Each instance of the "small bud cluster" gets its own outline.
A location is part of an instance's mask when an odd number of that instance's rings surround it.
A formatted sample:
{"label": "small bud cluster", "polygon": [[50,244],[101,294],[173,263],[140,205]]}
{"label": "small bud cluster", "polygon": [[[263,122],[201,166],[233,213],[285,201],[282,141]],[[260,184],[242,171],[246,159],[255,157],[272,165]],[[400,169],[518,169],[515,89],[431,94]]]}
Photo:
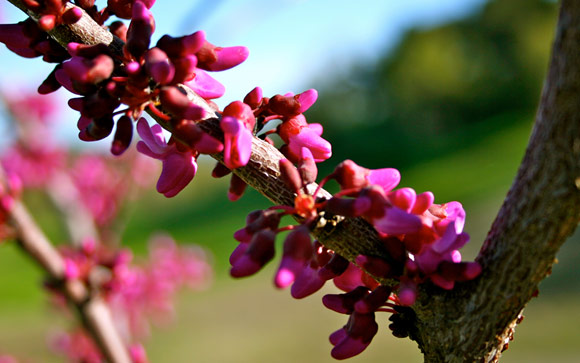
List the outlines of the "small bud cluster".
{"label": "small bud cluster", "polygon": [[[318,189],[311,194],[307,186],[316,180],[317,170],[312,155],[304,147],[301,154],[308,156],[298,160],[297,168],[289,159],[280,160],[281,178],[296,194],[294,207],[278,206],[249,213],[245,227],[233,235],[240,243],[229,259],[232,265],[230,273],[234,277],[248,276],[255,273],[275,256],[275,236],[282,231],[290,231],[284,241],[282,258],[274,279],[275,285],[280,288],[291,286],[291,295],[296,298],[302,298],[316,292],[330,279],[345,293],[323,297],[323,304],[330,309],[350,316],[347,324],[329,337],[333,345],[332,356],[338,359],[344,359],[358,354],[366,348],[378,330],[375,313],[381,311],[395,314],[390,327],[396,336],[407,336],[408,317],[399,318],[399,314],[416,301],[418,285],[429,281],[444,289],[452,289],[455,282],[471,280],[479,275],[481,268],[477,262],[462,262],[459,250],[470,238],[463,231],[465,213],[460,203],[435,204],[432,192],[418,194],[411,188],[394,189],[399,183],[401,174],[394,168],[371,170],[359,166],[350,160],[343,161],[321,184],[334,180],[340,185],[340,191],[328,199],[317,198]],[[362,217],[372,225],[389,255],[388,260],[374,256],[358,255],[354,264],[310,238],[311,232],[318,228],[321,220],[333,218],[339,222],[344,218]],[[281,218],[286,215],[298,216],[300,225],[280,227]],[[393,288],[378,284],[377,279],[390,279],[398,281]]]}
{"label": "small bud cluster", "polygon": [[[66,8],[68,0],[23,0],[24,5],[29,9],[41,15],[38,21],[39,28],[45,31],[50,31],[56,26],[62,24],[75,24],[82,16],[82,12],[80,8],[76,7]],[[95,1],[84,1],[83,3],[92,3]]]}
{"label": "small bud cluster", "polygon": [[[133,344],[131,350],[141,358],[135,362],[144,362],[145,353],[138,340],[148,336],[150,321],[163,322],[173,317],[173,302],[177,291],[184,286],[194,289],[200,289],[206,287],[211,278],[211,269],[207,262],[207,258],[201,249],[184,246],[178,246],[172,238],[166,235],[158,235],[151,238],[149,260],[137,265],[132,264],[132,255],[128,249],[112,250],[89,239],[78,248],[62,248],[61,252],[65,260],[65,279],[70,280],[80,280],[94,293],[99,293],[109,305],[118,331],[122,332],[124,341]],[[65,354],[74,361],[102,361],[101,353],[96,349],[92,339],[80,328],[71,332],[61,334],[52,344],[54,349]],[[55,302],[63,301],[57,289],[51,289],[55,294]],[[47,288],[53,287],[48,283]],[[97,356],[97,360],[90,359]]]}
{"label": "small bud cluster", "polygon": [[0,156],[0,165],[8,172],[9,180],[17,178],[24,188],[51,190],[52,195],[57,195],[66,199],[76,199],[90,215],[91,220],[98,226],[103,228],[111,225],[120,212],[131,190],[135,187],[149,187],[153,178],[150,172],[155,172],[155,168],[148,159],[136,153],[127,153],[122,160],[115,160],[94,154],[86,153],[69,154],[58,141],[51,137],[50,129],[54,124],[56,113],[56,103],[53,97],[24,94],[11,96],[0,94],[15,123],[14,129],[18,130],[14,142],[9,144]]}
{"label": "small bud cluster", "polygon": [[[324,128],[319,124],[308,124],[303,113],[315,103],[318,95],[316,90],[311,89],[297,95],[289,93],[285,95],[276,95],[270,98],[264,97],[260,87],[256,87],[246,95],[243,101],[236,101],[229,104],[222,113],[221,127],[224,134],[224,165],[218,164],[214,170],[213,175],[218,178],[227,175],[230,169],[245,165],[250,158],[252,143],[252,135],[257,134],[273,145],[275,143],[267,136],[276,132],[284,142],[279,149],[288,159],[295,163],[300,163],[303,169],[307,168],[314,173],[311,182],[316,179],[316,168],[315,163],[326,160],[332,155],[330,143],[321,137]],[[246,184],[234,175],[231,180],[229,195],[230,200],[236,200],[242,195]],[[276,119],[282,122],[274,128],[270,130],[270,123],[274,123]],[[260,135],[261,130],[268,130]]]}
{"label": "small bud cluster", "polygon": [[8,49],[22,57],[31,58],[42,56],[43,61],[50,63],[58,63],[70,58],[69,54],[57,43],[49,37],[47,33],[41,30],[37,23],[29,18],[24,21],[14,24],[0,24],[0,42],[4,43]]}

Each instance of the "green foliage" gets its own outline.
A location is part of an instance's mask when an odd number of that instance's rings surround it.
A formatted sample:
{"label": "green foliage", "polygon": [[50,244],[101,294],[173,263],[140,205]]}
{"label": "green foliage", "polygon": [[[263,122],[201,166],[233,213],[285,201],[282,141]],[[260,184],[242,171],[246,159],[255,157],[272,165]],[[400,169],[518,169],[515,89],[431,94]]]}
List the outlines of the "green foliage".
{"label": "green foliage", "polygon": [[543,77],[547,68],[549,51],[557,13],[556,4],[538,0],[519,0],[515,1],[491,1],[479,12],[466,19],[429,29],[415,29],[407,33],[396,48],[375,65],[360,64],[351,73],[330,82],[320,93],[320,99],[309,114],[309,119],[324,124],[326,137],[333,142],[336,162],[348,157],[369,167],[391,166],[403,168],[434,157],[463,149],[488,134],[496,132],[514,122],[519,122],[520,117],[503,117],[509,114],[533,114],[539,98]]}

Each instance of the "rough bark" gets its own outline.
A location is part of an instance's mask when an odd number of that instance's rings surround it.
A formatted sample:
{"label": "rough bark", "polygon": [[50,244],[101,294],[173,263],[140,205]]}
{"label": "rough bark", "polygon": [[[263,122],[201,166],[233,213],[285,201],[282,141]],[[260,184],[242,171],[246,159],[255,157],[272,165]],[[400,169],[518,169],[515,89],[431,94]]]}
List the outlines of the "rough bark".
{"label": "rough bark", "polygon": [[[529,145],[515,180],[477,258],[483,267],[483,274],[474,281],[459,284],[450,292],[426,285],[421,288],[418,300],[409,316],[411,322],[410,337],[417,341],[428,362],[452,361],[494,361],[499,359],[502,350],[512,333],[518,317],[525,305],[535,294],[539,282],[548,275],[558,250],[575,228],[580,218],[580,115],[580,65],[578,54],[580,47],[580,3],[572,0],[563,0],[561,7],[550,67]],[[235,170],[237,175],[276,204],[293,204],[292,192],[279,180],[278,160],[282,157],[276,149],[255,138],[251,161],[246,167]],[[336,227],[328,227],[315,231],[322,242],[351,260],[360,253],[385,257],[386,253],[371,226],[359,219],[347,219]],[[83,38],[83,34],[91,34],[105,31],[97,25],[86,22],[90,27],[80,31],[72,27],[63,27],[51,34],[64,45],[70,37],[87,44],[94,44],[94,36]],[[212,116],[202,123],[205,130],[219,137],[218,116],[212,111]],[[192,100],[210,110],[209,105],[192,93]],[[119,43],[115,38],[112,48],[119,49]],[[22,4],[17,0],[10,0],[14,5]],[[217,160],[221,160],[221,155],[213,155]]]}
{"label": "rough bark", "polygon": [[580,59],[578,53],[580,46],[580,2],[571,0],[564,0],[562,4],[550,64],[534,126],[525,155],[513,184],[494,222],[477,259],[483,265],[483,273],[478,279],[445,293],[424,290],[416,309],[417,319],[413,337],[424,352],[426,361],[496,361],[513,332],[518,316],[528,302],[537,292],[539,282],[549,274],[557,251],[575,229],[580,219]]}

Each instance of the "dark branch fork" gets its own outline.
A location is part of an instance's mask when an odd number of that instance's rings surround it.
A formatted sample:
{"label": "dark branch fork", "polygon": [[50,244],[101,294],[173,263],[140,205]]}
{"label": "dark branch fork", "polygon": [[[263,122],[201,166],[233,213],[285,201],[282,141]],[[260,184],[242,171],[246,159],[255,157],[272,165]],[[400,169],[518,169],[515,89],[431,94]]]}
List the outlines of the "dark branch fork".
{"label": "dark branch fork", "polygon": [[[533,130],[526,153],[513,184],[494,222],[477,259],[483,268],[482,275],[475,280],[459,284],[449,292],[428,285],[422,286],[417,302],[412,307],[415,315],[411,335],[429,362],[450,361],[496,361],[509,337],[523,308],[536,292],[540,281],[549,273],[557,251],[577,226],[580,216],[580,111],[580,62],[577,57],[580,46],[580,3],[572,0],[562,0],[551,60]],[[276,204],[293,205],[293,193],[279,178],[278,162],[283,156],[273,146],[254,138],[251,159],[247,166],[233,170],[235,174]],[[372,226],[360,219],[347,218],[336,228],[313,231],[320,242],[352,261],[360,253],[389,259]],[[87,44],[106,43],[119,55],[124,44],[86,16],[79,23],[59,27],[50,33],[60,44],[65,45],[72,41]],[[205,108],[210,116],[200,124],[203,130],[220,139],[219,115],[201,98],[188,89],[191,101]],[[34,18],[19,0],[8,0]],[[157,120],[166,128],[171,129],[163,120]],[[222,155],[211,155],[220,162]],[[389,284],[393,281],[380,281]]]}

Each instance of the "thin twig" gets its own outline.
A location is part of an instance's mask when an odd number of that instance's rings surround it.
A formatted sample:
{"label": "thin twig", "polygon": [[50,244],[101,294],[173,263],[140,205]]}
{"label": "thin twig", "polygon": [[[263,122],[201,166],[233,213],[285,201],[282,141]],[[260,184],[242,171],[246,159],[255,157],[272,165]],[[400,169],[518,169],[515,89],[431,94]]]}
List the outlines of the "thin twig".
{"label": "thin twig", "polygon": [[[130,363],[131,359],[121,337],[115,327],[108,307],[98,294],[90,292],[81,280],[75,279],[65,279],[65,261],[49,240],[42,232],[25,207],[19,200],[15,200],[8,213],[8,223],[13,228],[16,241],[23,251],[33,259],[46,273],[50,280],[55,282],[71,305],[75,307],[87,331],[91,334],[107,361],[114,363]],[[3,168],[0,167],[0,183],[6,186]]]}

